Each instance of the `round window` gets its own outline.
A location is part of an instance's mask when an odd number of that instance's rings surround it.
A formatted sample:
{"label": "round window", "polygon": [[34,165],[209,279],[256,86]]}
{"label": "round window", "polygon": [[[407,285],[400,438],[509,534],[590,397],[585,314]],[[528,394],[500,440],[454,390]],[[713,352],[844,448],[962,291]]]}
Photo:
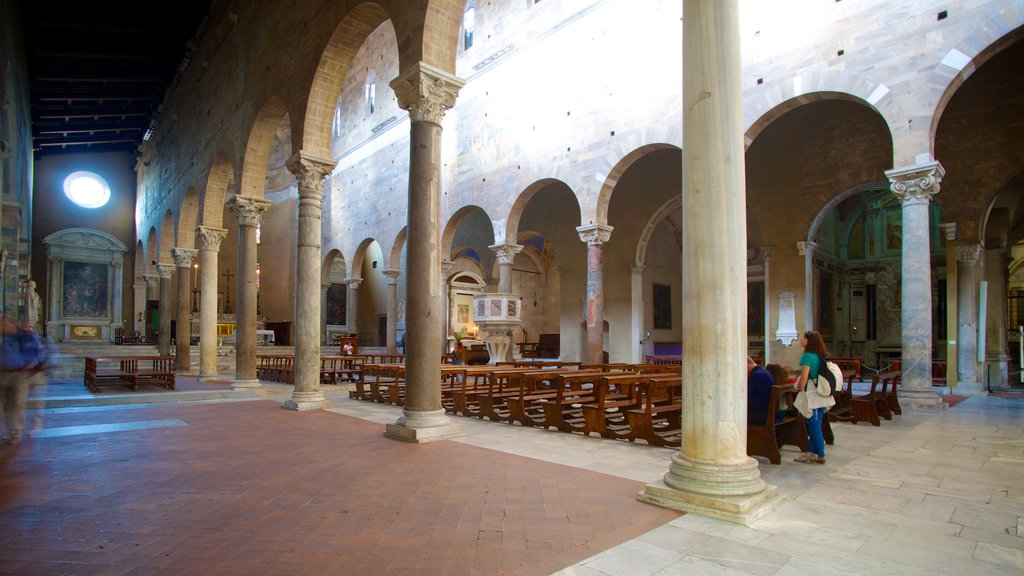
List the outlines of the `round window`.
{"label": "round window", "polygon": [[64,192],[69,199],[80,206],[87,208],[98,208],[103,206],[110,200],[110,187],[102,177],[94,173],[86,171],[75,171],[64,180]]}

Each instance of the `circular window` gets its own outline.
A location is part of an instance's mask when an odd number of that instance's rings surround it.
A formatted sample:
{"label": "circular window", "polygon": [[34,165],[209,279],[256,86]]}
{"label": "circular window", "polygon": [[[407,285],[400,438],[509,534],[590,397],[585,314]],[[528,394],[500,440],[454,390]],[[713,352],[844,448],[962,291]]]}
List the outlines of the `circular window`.
{"label": "circular window", "polygon": [[80,206],[87,208],[98,208],[104,206],[110,198],[110,187],[102,177],[94,173],[86,171],[76,171],[68,176],[64,182],[64,192],[69,199]]}

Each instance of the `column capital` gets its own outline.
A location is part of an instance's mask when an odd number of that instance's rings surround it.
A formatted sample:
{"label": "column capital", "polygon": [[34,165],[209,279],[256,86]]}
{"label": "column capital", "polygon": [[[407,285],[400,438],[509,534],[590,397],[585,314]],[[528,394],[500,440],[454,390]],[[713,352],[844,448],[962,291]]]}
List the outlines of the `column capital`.
{"label": "column capital", "polygon": [[315,157],[301,150],[288,159],[286,164],[288,169],[298,180],[300,197],[312,195],[322,196],[323,182],[326,177],[330,175],[336,165],[336,161]]}
{"label": "column capital", "polygon": [[765,246],[761,248],[762,255],[765,262],[769,262],[773,259],[774,255],[775,248],[772,246]]}
{"label": "column capital", "polygon": [[162,263],[156,263],[157,274],[160,279],[167,279],[171,278],[173,272],[176,266],[170,264]]}
{"label": "column capital", "polygon": [[408,111],[412,122],[427,122],[440,125],[446,110],[453,108],[459,91],[465,84],[464,80],[423,62],[418,62],[414,65],[401,73],[389,83],[396,96],[400,108]]}
{"label": "column capital", "polygon": [[196,227],[196,237],[199,242],[200,250],[206,250],[219,251],[222,240],[225,239],[228,231],[226,229],[203,226]]}
{"label": "column capital", "polygon": [[179,268],[190,268],[199,251],[194,249],[175,247],[171,247],[171,255],[175,263],[175,266]]}
{"label": "column capital", "polygon": [[576,228],[581,240],[589,246],[600,245],[606,243],[609,239],[614,227],[600,224],[591,224],[593,225],[581,226]]}
{"label": "column capital", "polygon": [[145,282],[146,282],[147,288],[157,286],[159,282],[160,276],[159,274],[148,273],[144,273],[142,276]]}
{"label": "column capital", "polygon": [[447,260],[443,260],[441,263],[441,267],[442,281],[446,281],[451,272],[454,267],[454,262]]}
{"label": "column capital", "polygon": [[636,275],[640,275],[644,273],[646,269],[646,264],[635,264],[630,267],[630,273]]}
{"label": "column capital", "polygon": [[522,245],[508,243],[489,245],[489,249],[493,251],[497,258],[499,265],[512,265],[516,255],[522,251],[523,247]]}
{"label": "column capital", "polygon": [[960,245],[956,246],[956,262],[973,265],[979,264],[983,250],[979,244],[971,244],[967,245]]}
{"label": "column capital", "polygon": [[809,254],[813,254],[813,252],[818,246],[815,242],[811,241],[798,241],[796,245],[799,256],[805,256]]}
{"label": "column capital", "polygon": [[236,213],[239,226],[250,226],[254,227],[259,224],[263,213],[269,210],[272,204],[270,201],[264,199],[252,197],[242,196],[236,194],[225,203],[228,209]]}
{"label": "column capital", "polygon": [[391,285],[396,285],[399,278],[401,274],[401,270],[393,268],[387,268],[382,270],[382,274],[386,277],[386,284]]}
{"label": "column capital", "polygon": [[361,277],[355,277],[351,278],[347,278],[346,282],[349,288],[354,290],[358,289],[363,280]]}
{"label": "column capital", "polygon": [[945,172],[943,167],[936,160],[921,165],[891,170],[885,172],[891,183],[891,189],[903,205],[914,203],[928,203],[934,195],[939,192],[941,180]]}

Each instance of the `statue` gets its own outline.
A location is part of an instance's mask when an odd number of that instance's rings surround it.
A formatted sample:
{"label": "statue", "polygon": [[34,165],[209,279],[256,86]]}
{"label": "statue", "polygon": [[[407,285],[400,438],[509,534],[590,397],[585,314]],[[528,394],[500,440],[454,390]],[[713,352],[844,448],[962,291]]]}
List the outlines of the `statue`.
{"label": "statue", "polygon": [[37,286],[35,280],[29,279],[26,282],[26,320],[29,325],[34,326],[39,322],[39,312],[41,304],[39,295],[37,291]]}

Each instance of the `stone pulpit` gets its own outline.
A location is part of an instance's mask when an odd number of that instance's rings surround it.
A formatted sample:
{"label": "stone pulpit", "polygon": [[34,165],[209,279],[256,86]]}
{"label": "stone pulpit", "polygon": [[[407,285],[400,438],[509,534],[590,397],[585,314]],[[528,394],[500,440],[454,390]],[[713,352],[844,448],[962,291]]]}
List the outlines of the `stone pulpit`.
{"label": "stone pulpit", "polygon": [[493,365],[498,362],[511,360],[512,329],[521,324],[522,297],[518,295],[509,293],[485,293],[474,297],[474,322],[480,326],[478,338],[485,341],[490,358],[489,364]]}

